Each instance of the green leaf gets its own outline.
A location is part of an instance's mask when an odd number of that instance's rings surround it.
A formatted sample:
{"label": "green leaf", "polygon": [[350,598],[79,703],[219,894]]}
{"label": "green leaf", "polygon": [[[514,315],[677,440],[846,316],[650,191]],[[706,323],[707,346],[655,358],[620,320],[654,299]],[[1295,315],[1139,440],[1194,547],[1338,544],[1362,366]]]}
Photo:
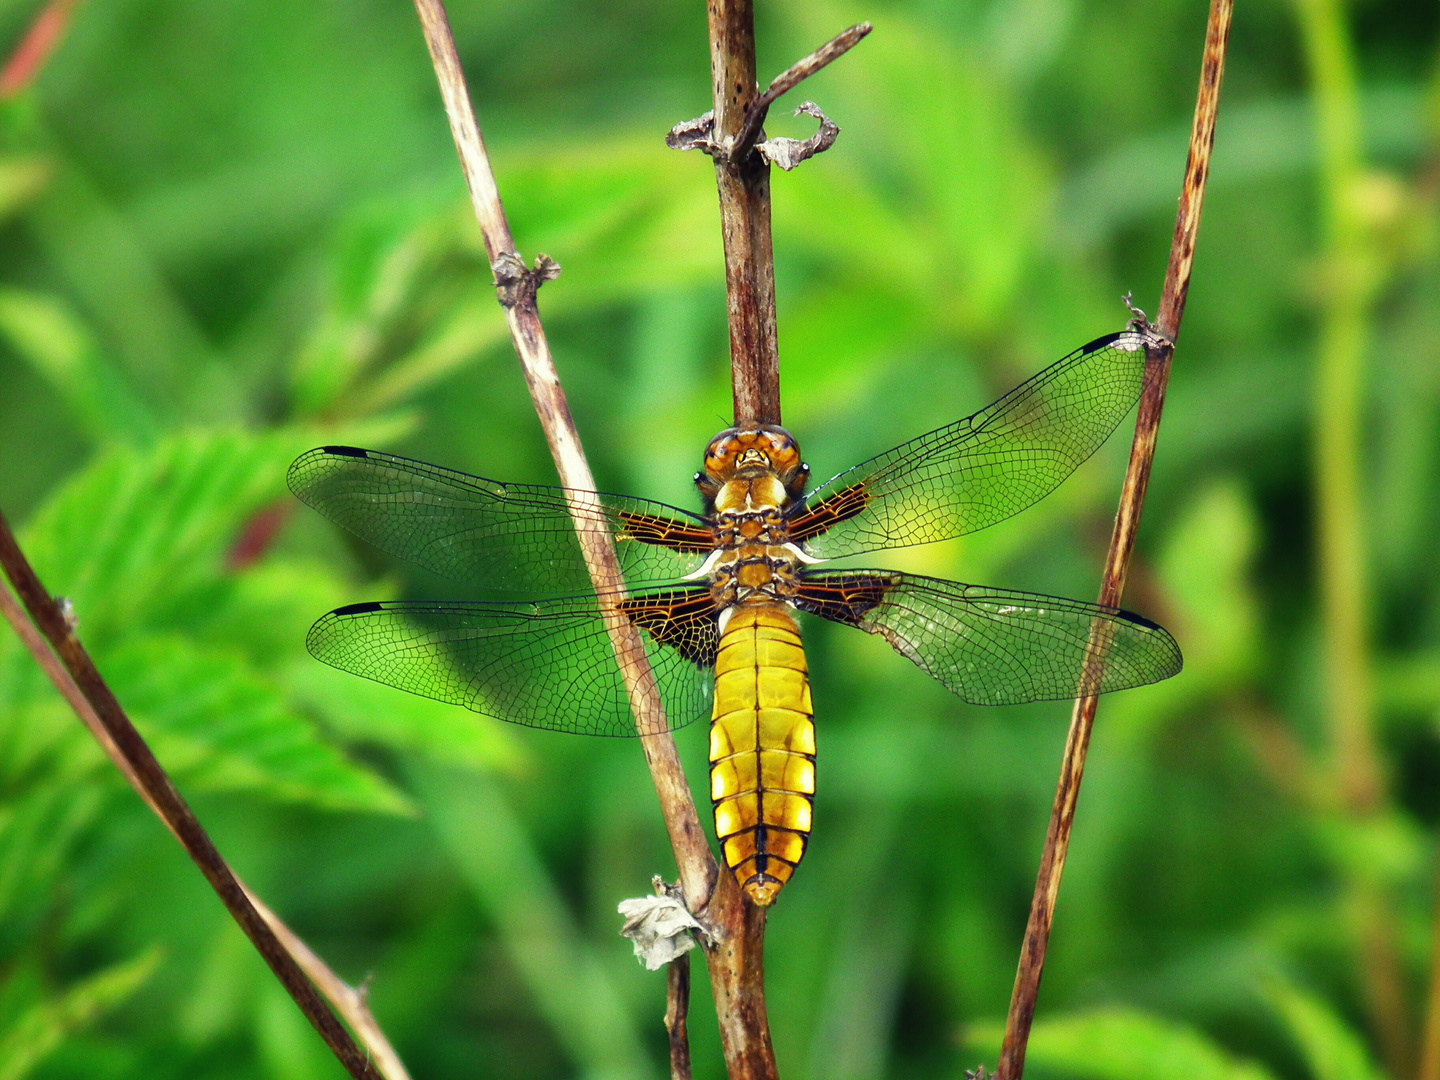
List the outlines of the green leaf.
{"label": "green leaf", "polygon": [[130,961],[114,966],[78,983],[59,996],[34,1005],[0,1032],[0,1080],[22,1080],[52,1051],[61,1044],[67,1034],[88,1024],[98,1016],[119,1006],[152,974],[159,960],[159,951],[151,950]]}
{"label": "green leaf", "polygon": [[134,222],[93,184],[84,170],[58,156],[53,181],[26,215],[31,234],[66,287],[95,321],[97,332],[111,345],[132,381],[168,420],[190,422],[237,422],[249,411],[234,371],[220,362],[198,321],[134,228]]}
{"label": "green leaf", "polygon": [[1212,482],[1198,493],[1171,530],[1157,567],[1175,614],[1173,630],[1184,642],[1191,694],[1203,688],[1229,685],[1256,672],[1261,658],[1259,647],[1260,608],[1249,576],[1259,528],[1254,507],[1243,487],[1232,478]]}
{"label": "green leaf", "polygon": [[1308,1066],[1313,1080],[1385,1080],[1385,1074],[1374,1065],[1362,1036],[1350,1027],[1319,997],[1282,978],[1269,979],[1263,993],[1281,1018]]}
{"label": "green leaf", "polygon": [[[1272,1074],[1256,1063],[1236,1058],[1212,1039],[1194,1027],[1135,1009],[1113,1007],[1035,1022],[1026,1053],[1026,1066],[1036,1066],[1048,1072],[1078,1080],[1272,1080]],[[969,1031],[971,1045],[997,1050],[1003,1030],[999,1025],[986,1025]]]}
{"label": "green leaf", "polygon": [[[61,771],[41,772],[26,791],[6,790],[0,810],[0,943],[28,937],[47,912],[53,890],[74,855],[75,843],[98,819],[110,790],[98,784],[73,785]],[[89,752],[91,769],[100,766],[99,748],[84,745],[90,736],[82,732],[71,734],[70,747]],[[28,715],[22,711],[19,716],[22,722]]]}
{"label": "green leaf", "polygon": [[53,163],[46,157],[29,154],[8,156],[0,159],[0,220],[6,220],[23,209],[44,189],[52,175]]}
{"label": "green leaf", "polygon": [[107,654],[101,669],[166,768],[191,788],[210,791],[253,790],[274,798],[333,808],[389,813],[410,813],[409,804],[399,792],[370,771],[350,761],[322,739],[313,724],[289,707],[282,692],[232,654],[198,649],[184,638],[156,636],[130,643]]}
{"label": "green leaf", "polygon": [[144,444],[156,436],[155,420],[122,371],[103,356],[92,335],[73,310],[58,296],[12,288],[0,290],[0,331],[23,361],[29,364],[62,397],[73,416],[96,443],[119,441]]}
{"label": "green leaf", "polygon": [[510,960],[568,1055],[583,1075],[621,1080],[652,1075],[635,1023],[599,958],[585,941],[525,827],[495,781],[483,773],[456,773],[417,763],[406,770],[426,816],[466,884],[495,924]]}
{"label": "green leaf", "polygon": [[224,571],[229,547],[252,514],[267,503],[286,497],[283,472],[291,459],[314,442],[314,434],[289,430],[263,436],[239,432],[215,433],[195,432],[169,437],[151,449],[114,448],[66,483],[42,508],[25,531],[21,542],[48,589],[73,601],[82,639],[93,648],[110,636],[148,625],[172,625],[194,615]]}

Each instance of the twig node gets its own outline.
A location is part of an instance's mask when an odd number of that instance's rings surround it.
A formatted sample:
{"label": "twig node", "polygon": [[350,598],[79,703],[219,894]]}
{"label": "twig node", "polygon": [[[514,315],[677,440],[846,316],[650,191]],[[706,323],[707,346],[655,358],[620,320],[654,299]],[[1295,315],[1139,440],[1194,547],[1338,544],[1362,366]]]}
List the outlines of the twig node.
{"label": "twig node", "polygon": [[524,304],[533,304],[539,288],[544,282],[557,279],[561,272],[560,264],[547,255],[541,254],[536,257],[533,268],[527,268],[522,257],[517,252],[503,252],[490,264],[500,304],[507,309]]}

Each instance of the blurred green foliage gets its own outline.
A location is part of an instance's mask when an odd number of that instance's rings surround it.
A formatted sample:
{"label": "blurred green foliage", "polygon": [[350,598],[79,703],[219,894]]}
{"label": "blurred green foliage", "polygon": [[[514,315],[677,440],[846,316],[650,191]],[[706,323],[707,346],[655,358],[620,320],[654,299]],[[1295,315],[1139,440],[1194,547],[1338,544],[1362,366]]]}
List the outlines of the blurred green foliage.
{"label": "blurred green foliage", "polygon": [[[551,465],[508,345],[410,4],[87,0],[35,84],[0,108],[0,499],[48,586],[71,599],[93,656],[242,876],[349,981],[369,978],[372,1008],[417,1078],[661,1077],[663,980],[635,964],[614,907],[674,868],[637,746],[518,730],[329,671],[303,653],[304,628],[330,606],[363,599],[458,595],[455,587],[362,549],[286,499],[283,466],[311,444],[357,442],[504,479],[553,482]],[[1029,1059],[1036,1080],[1330,1080],[1414,1076],[1435,926],[1435,832],[1440,809],[1440,277],[1435,228],[1440,155],[1440,10],[1417,0],[1263,0],[1239,5],[1199,257],[1127,604],[1174,629],[1188,656],[1181,677],[1103,702]],[[967,413],[1054,358],[1123,322],[1121,292],[1153,305],[1165,261],[1205,18],[1204,0],[795,0],[760,5],[760,71],[775,72],[849,23],[871,18],[875,34],[804,88],[844,129],[836,149],[773,182],[784,411],[819,476]],[[822,747],[815,842],[772,917],[766,958],[771,1023],[782,1073],[792,1078],[958,1077],[997,1047],[1069,707],[985,710],[961,705],[873,640],[826,625],[808,632]],[[691,506],[690,473],[730,409],[718,224],[709,162],[665,150],[663,132],[709,107],[702,3],[452,2],[452,17],[519,246],[566,267],[541,298],[559,365],[601,486]],[[194,872],[7,632],[0,634],[0,1078],[332,1078],[341,1072]],[[1377,802],[1346,803],[1332,724],[1315,523],[1316,337],[1349,296],[1361,321],[1361,468],[1370,741],[1383,768]],[[1121,435],[1056,494],[1024,515],[965,541],[896,554],[904,569],[1088,598],[1094,593],[1126,446]],[[1356,86],[1316,98],[1308,59],[1326,25]],[[722,1075],[702,975],[691,1028],[698,1077]],[[1333,113],[1350,109],[1362,125],[1354,175],[1333,170]],[[17,43],[40,4],[3,0],[0,42]],[[1336,214],[1366,288],[1336,286]],[[704,732],[679,734],[686,767],[704,800]],[[777,107],[772,132],[809,134]]]}

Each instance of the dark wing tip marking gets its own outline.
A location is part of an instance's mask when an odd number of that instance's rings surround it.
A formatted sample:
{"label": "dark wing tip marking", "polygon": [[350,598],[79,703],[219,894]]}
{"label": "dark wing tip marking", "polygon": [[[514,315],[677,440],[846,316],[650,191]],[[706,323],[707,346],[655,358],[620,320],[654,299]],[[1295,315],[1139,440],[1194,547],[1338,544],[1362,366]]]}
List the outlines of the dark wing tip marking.
{"label": "dark wing tip marking", "polygon": [[[483,602],[373,602],[350,605],[328,613],[313,625],[305,641],[310,654],[324,664],[372,681],[523,726],[593,735],[633,737],[638,733],[600,605],[591,597],[522,604]],[[708,710],[712,677],[676,651],[647,640],[646,650],[671,729],[700,719]]]}
{"label": "dark wing tip marking", "polygon": [[1120,331],[1103,335],[1083,345],[1078,351],[1078,356],[1086,356],[1110,346],[1127,334],[1133,334],[1135,331]]}
{"label": "dark wing tip marking", "polygon": [[1147,335],[1129,328],[1098,337],[1029,378],[978,412],[908,441],[822,483],[806,495],[807,512],[791,521],[792,535],[810,544],[811,553],[830,559],[885,548],[933,542],[988,527],[1043,499],[1100,447],[1141,395]]}
{"label": "dark wing tip marking", "polygon": [[1172,657],[1172,663],[1166,668],[1167,674],[1162,678],[1169,678],[1181,672],[1184,666],[1184,656],[1178,642],[1170,632],[1163,627],[1139,615],[1127,611],[1122,613],[1132,622],[1155,634],[1167,644]]}
{"label": "dark wing tip marking", "polygon": [[[1062,598],[1008,591],[917,576],[871,571],[831,571],[814,575],[801,584],[796,606],[883,637],[900,653],[962,699],[977,705],[1013,704],[1096,695],[1151,684],[1172,677],[1182,669],[1183,658],[1174,637],[1161,626],[1133,613]],[[1109,624],[1111,637],[1096,642],[1096,626]],[[1103,654],[1091,652],[1103,641]]]}
{"label": "dark wing tip marking", "polygon": [[339,527],[390,554],[450,578],[504,591],[559,595],[591,586],[576,533],[572,509],[587,522],[620,533],[624,522],[644,521],[648,528],[644,543],[625,545],[619,556],[628,583],[672,582],[693,571],[714,547],[713,531],[703,519],[678,509],[640,499],[595,492],[572,493],[560,488],[525,484],[511,485],[382,452],[347,446],[327,446],[310,450],[291,463],[286,480],[293,495]]}
{"label": "dark wing tip marking", "polygon": [[297,457],[288,467],[286,477],[287,485],[293,494],[309,505],[314,505],[303,490],[307,485],[307,476],[314,462],[332,456],[365,459],[371,457],[370,452],[360,448],[348,446],[328,445],[309,450]]}

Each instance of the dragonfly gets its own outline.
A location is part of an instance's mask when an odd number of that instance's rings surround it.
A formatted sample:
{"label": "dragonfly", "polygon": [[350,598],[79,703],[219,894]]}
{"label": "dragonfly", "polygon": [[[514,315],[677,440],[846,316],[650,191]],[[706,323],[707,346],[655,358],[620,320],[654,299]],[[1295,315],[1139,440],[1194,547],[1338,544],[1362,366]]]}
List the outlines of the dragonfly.
{"label": "dragonfly", "polygon": [[[1147,331],[1135,327],[1086,344],[969,417],[915,438],[807,490],[810,471],[792,434],[775,424],[740,424],[711,438],[695,481],[703,508],[697,513],[640,498],[486,479],[395,455],[345,446],[318,447],[294,461],[287,476],[293,493],[334,523],[378,548],[448,578],[528,599],[509,601],[402,601],[355,603],[321,616],[306,636],[311,655],[344,671],[519,725],[597,736],[646,735],[635,722],[607,620],[624,620],[637,630],[647,664],[671,729],[710,716],[710,784],[717,840],[726,865],[751,903],[768,906],[796,871],[810,840],[816,784],[816,728],[798,613],[875,634],[966,703],[1001,705],[1096,695],[1157,682],[1178,673],[1183,660],[1175,639],[1158,624],[1129,612],[1079,601],[887,570],[827,566],[832,560],[943,540],[990,527],[1043,499],[1099,448],[1140,396]],[[608,532],[625,581],[624,592],[595,594],[576,529]]]}

